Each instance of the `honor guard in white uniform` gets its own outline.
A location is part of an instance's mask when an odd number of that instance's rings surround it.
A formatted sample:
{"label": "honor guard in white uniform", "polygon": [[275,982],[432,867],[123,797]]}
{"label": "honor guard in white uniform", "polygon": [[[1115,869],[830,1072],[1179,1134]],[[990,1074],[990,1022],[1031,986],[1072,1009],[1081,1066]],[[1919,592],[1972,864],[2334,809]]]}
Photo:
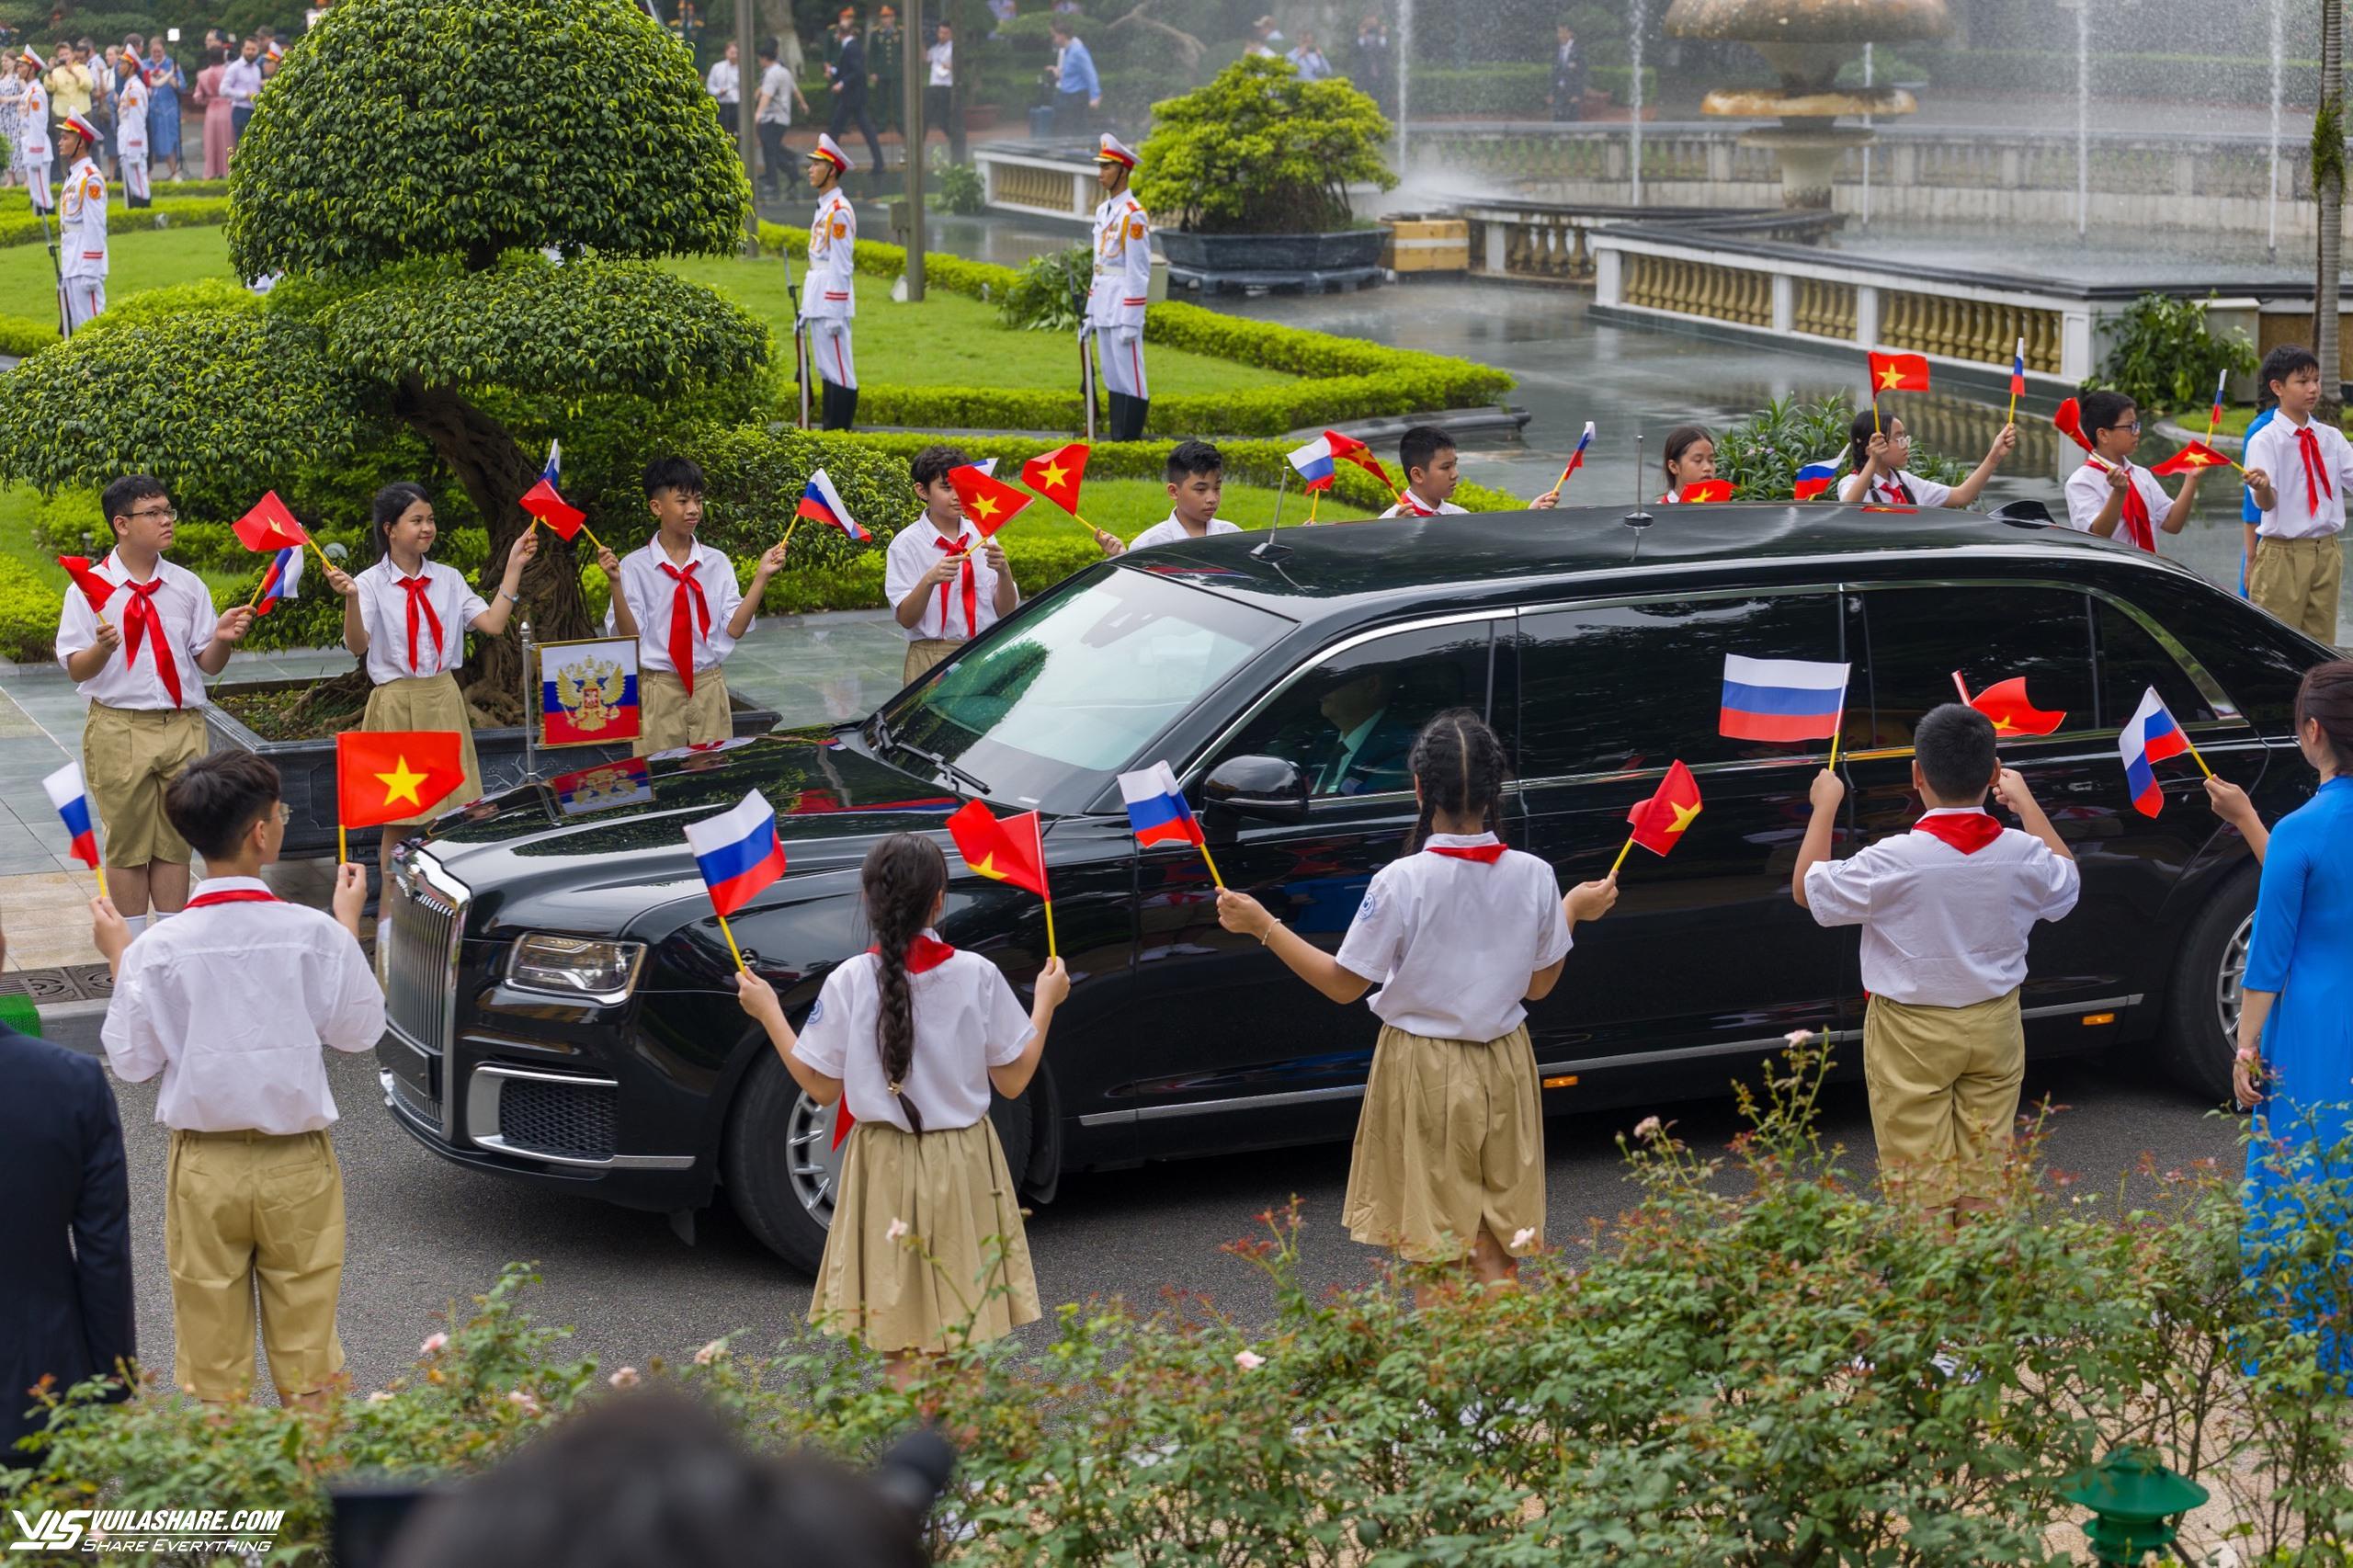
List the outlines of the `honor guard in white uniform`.
{"label": "honor guard in white uniform", "polygon": [[1097,338],[1097,354],[1110,405],[1109,439],[1132,441],[1142,437],[1150,397],[1142,348],[1151,271],[1151,244],[1148,215],[1128,188],[1138,155],[1110,133],[1102,134],[1097,160],[1100,182],[1107,195],[1095,212],[1093,277],[1087,306],[1086,328]]}
{"label": "honor guard in white uniform", "polygon": [[25,177],[32,207],[37,211],[49,211],[56,205],[50,175],[52,153],[49,119],[50,99],[43,79],[44,64],[38,55],[27,49],[15,63],[24,82],[18,121],[10,131],[17,165]]}
{"label": "honor guard in white uniform", "polygon": [[125,54],[116,90],[116,153],[129,209],[140,209],[151,206],[149,130],[148,126],[149,89],[137,62]]}
{"label": "honor guard in white uniform", "polygon": [[820,198],[810,228],[807,277],[801,312],[809,332],[810,351],[822,389],[821,425],[829,431],[852,428],[858,398],[851,336],[851,321],[855,313],[854,261],[857,222],[853,208],[840,189],[840,179],[849,167],[848,159],[830,134],[821,134],[808,164],[809,182]]}
{"label": "honor guard in white uniform", "polygon": [[78,114],[67,117],[59,127],[61,149],[69,165],[63,193],[60,222],[61,291],[67,336],[102,312],[105,307],[105,282],[108,268],[107,187],[94,159],[94,151],[101,142],[98,131],[86,118]]}

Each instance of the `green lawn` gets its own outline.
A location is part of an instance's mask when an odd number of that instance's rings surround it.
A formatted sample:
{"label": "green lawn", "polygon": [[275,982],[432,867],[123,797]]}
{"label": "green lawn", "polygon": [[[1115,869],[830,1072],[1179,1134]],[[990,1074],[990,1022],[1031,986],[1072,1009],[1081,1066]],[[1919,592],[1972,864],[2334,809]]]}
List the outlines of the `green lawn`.
{"label": "green lawn", "polygon": [[[994,305],[935,290],[922,305],[892,303],[888,283],[861,277],[854,342],[860,379],[875,383],[1056,390],[1076,387],[1074,341],[1063,335],[1006,331],[998,324]],[[191,228],[114,235],[110,248],[109,299],[116,302],[145,290],[211,276],[234,281],[222,228]],[[789,338],[792,312],[781,261],[699,258],[668,263],[678,275],[715,288],[771,325],[780,340]],[[1153,350],[1149,369],[1155,392],[1205,394],[1267,387],[1293,378],[1277,372],[1165,348]],[[0,248],[0,313],[51,321],[57,312],[51,259],[39,244]]]}

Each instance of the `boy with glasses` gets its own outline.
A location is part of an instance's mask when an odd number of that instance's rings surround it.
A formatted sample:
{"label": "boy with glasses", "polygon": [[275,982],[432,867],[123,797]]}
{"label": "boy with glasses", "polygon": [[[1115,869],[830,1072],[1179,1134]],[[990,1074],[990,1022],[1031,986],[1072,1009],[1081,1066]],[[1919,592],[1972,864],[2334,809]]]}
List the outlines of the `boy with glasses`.
{"label": "boy with glasses", "polygon": [[83,737],[84,778],[98,816],[110,892],[132,933],[144,926],[151,903],[159,919],[180,911],[188,895],[189,846],[164,810],[166,787],[206,751],[204,677],[219,675],[254,618],[244,606],[218,614],[203,580],[162,557],[173,543],[177,515],[162,483],[141,473],[117,479],[102,493],[102,506],[116,537],[115,550],[94,568],[96,577],[115,586],[101,610],[81,591],[65,595],[56,642],[58,660],[89,704]]}
{"label": "boy with glasses", "polygon": [[2169,496],[2154,475],[2129,461],[2141,438],[2142,420],[2134,402],[2118,392],[2099,391],[2086,394],[2080,403],[2081,427],[2092,445],[2088,459],[2064,483],[2070,527],[2105,538],[2119,538],[2154,554],[2156,531],[2178,534],[2190,517],[2202,472],[2194,469],[2185,478],[2178,496]]}

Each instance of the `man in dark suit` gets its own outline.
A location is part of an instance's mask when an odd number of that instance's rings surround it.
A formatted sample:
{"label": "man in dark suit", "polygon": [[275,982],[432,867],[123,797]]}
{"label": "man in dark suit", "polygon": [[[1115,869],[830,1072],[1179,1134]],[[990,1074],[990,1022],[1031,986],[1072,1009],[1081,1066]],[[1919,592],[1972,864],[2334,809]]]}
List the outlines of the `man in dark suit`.
{"label": "man in dark suit", "polygon": [[875,122],[870,105],[870,70],[865,42],[858,34],[855,11],[844,8],[837,24],[839,52],[834,67],[830,90],[833,100],[827,132],[839,143],[850,125],[855,123],[866,141],[872,158],[869,177],[879,176],[884,160]]}
{"label": "man in dark suit", "polygon": [[1387,670],[1376,669],[1333,687],[1320,699],[1320,714],[1328,725],[1309,781],[1311,793],[1320,796],[1379,793],[1412,788],[1409,757],[1419,726],[1405,713],[1396,710],[1394,682]]}
{"label": "man in dark suit", "polygon": [[47,1376],[58,1392],[95,1375],[117,1375],[117,1362],[135,1359],[136,1350],[125,1154],[116,1102],[100,1061],[0,1026],[0,1252],[8,1283],[0,1291],[0,1469],[25,1461],[12,1448],[18,1437],[47,1424],[44,1415],[27,1416],[35,1401],[28,1391]]}
{"label": "man in dark suit", "polygon": [[1550,103],[1552,119],[1559,123],[1581,120],[1586,80],[1586,68],[1583,55],[1572,28],[1563,23],[1558,28]]}

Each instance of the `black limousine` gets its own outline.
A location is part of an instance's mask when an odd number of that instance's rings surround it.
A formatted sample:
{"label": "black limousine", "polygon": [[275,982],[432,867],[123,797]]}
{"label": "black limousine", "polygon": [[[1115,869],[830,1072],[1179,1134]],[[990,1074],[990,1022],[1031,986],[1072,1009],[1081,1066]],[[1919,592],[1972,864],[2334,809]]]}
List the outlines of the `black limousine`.
{"label": "black limousine", "polygon": [[[1485,711],[1517,762],[1506,837],[1553,862],[1563,886],[1603,874],[1624,839],[1626,812],[1678,757],[1699,778],[1706,808],[1671,858],[1631,860],[1614,915],[1585,931],[1562,984],[1529,1017],[1550,1110],[1628,1107],[1717,1093],[1799,1028],[1854,1040],[1862,1006],[1856,932],[1818,929],[1787,892],[1824,743],[1756,744],[1717,733],[1723,654],[1851,662],[1840,764],[1849,779],[1846,848],[1908,826],[1911,726],[1955,689],[2022,675],[2037,705],[2067,715],[2056,733],[2005,744],[2082,862],[2080,907],[2036,934],[2024,1004],[2035,1053],[2105,1051],[2221,1099],[2256,884],[2247,846],[2208,811],[2195,769],[2169,767],[2159,817],[2130,805],[2115,738],[2145,688],[2154,686],[2207,759],[2275,819],[2306,794],[2289,711],[2302,670],[2332,653],[2179,566],[2080,533],[1967,514],[1781,506],[1668,508],[1647,528],[1600,507],[1240,534],[1132,554],[1070,577],[861,722],[792,732],[651,768],[650,787],[596,792],[530,784],[438,823],[395,858],[380,942],[392,1028],[379,1053],[389,1111],[429,1149],[467,1165],[691,1219],[721,1189],[765,1244],[803,1268],[819,1256],[835,1169],[830,1119],[804,1099],[733,997],[730,958],[682,833],[757,787],[775,806],[791,871],[732,922],[746,957],[801,1014],[832,965],[866,947],[856,869],[877,835],[932,832],[966,799],[1044,814],[1060,947],[1075,983],[1033,1087],[992,1113],[1029,1196],[1050,1198],[1063,1172],[1348,1137],[1376,1031],[1370,1014],[1324,1002],[1250,939],[1222,931],[1200,856],[1132,843],[1114,775],[1164,758],[1187,787],[1225,875],[1318,942],[1336,947],[1372,871],[1397,854],[1415,814],[1404,752],[1426,717],[1462,704]],[[1039,900],[961,871],[951,884],[942,934],[1028,983],[1045,956]]]}

